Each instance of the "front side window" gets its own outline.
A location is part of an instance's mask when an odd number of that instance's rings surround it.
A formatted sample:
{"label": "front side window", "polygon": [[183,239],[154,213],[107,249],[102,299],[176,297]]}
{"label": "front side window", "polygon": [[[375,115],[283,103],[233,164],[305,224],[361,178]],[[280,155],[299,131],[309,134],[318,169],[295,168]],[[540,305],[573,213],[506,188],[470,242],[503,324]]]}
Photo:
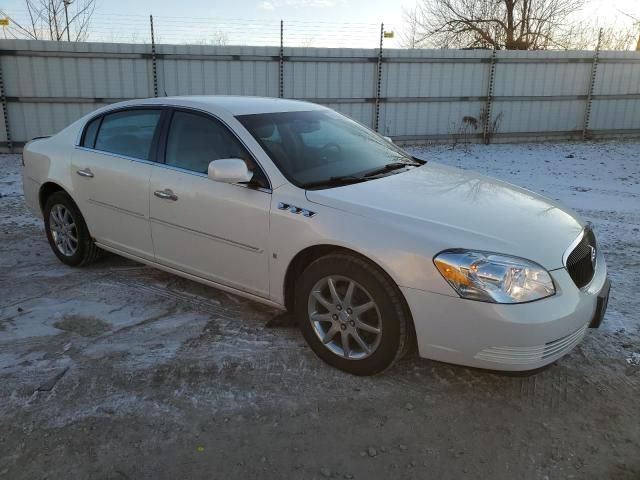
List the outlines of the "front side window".
{"label": "front side window", "polygon": [[[104,116],[95,140],[95,149],[145,160],[149,160],[154,134],[160,118],[161,110],[137,109],[112,113]],[[85,133],[85,140],[90,132],[91,123]]]}
{"label": "front side window", "polygon": [[254,179],[263,185],[264,179],[263,175],[248,152],[236,137],[229,131],[225,125],[214,119],[203,115],[181,111],[176,111],[172,116],[166,145],[165,164],[200,173],[207,173],[210,162],[222,159],[238,158],[246,161],[248,169],[254,172]]}
{"label": "front side window", "polygon": [[245,115],[236,117],[260,144],[276,165],[293,184],[305,188],[314,188],[326,186],[335,186],[338,181],[351,182],[364,181],[389,173],[393,170],[418,166],[422,163],[371,130],[331,110],[316,110],[312,111],[288,112]]}

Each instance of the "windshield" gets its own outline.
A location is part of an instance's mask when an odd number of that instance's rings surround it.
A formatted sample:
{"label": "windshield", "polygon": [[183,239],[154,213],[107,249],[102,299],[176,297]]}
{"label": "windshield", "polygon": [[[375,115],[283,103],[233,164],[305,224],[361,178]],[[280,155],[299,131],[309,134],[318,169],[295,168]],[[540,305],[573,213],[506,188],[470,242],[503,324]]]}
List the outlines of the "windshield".
{"label": "windshield", "polygon": [[345,117],[331,110],[317,110],[313,111],[290,112],[245,115],[236,117],[260,144],[283,174],[294,184],[303,188],[318,188],[368,180],[387,173],[395,169],[422,164],[376,133]]}

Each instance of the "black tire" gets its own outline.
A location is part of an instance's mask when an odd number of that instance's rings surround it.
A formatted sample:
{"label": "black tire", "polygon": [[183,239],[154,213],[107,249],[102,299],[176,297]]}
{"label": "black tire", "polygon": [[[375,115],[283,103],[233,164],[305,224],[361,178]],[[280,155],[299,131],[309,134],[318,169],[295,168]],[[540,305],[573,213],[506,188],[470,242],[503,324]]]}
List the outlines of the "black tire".
{"label": "black tire", "polygon": [[[53,252],[58,258],[63,263],[70,266],[82,266],[87,265],[95,261],[100,256],[102,251],[94,244],[82,215],[72,198],[65,192],[59,191],[52,194],[47,198],[43,211],[45,229],[48,241]],[[57,205],[61,205],[69,212],[75,224],[75,231],[77,239],[77,247],[75,251],[72,255],[66,255],[57,248],[54,239],[50,224],[50,220],[51,210]]]}
{"label": "black tire", "polygon": [[[379,268],[363,259],[349,254],[335,253],[319,258],[307,267],[297,281],[294,302],[294,311],[303,336],[315,354],[331,366],[352,374],[361,376],[377,374],[391,367],[405,352],[408,345],[409,327],[411,322],[409,312],[398,288]],[[377,305],[380,314],[381,330],[381,338],[375,350],[367,358],[357,359],[345,358],[331,351],[321,340],[312,325],[308,308],[309,298],[315,284],[328,276],[339,276],[353,280],[365,288]]]}

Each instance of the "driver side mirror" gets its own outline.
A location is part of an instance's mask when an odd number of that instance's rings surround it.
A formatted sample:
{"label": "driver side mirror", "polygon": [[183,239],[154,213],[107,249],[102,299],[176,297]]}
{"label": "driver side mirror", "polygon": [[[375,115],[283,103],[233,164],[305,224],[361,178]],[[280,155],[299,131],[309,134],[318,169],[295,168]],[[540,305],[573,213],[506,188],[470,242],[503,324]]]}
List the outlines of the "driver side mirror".
{"label": "driver side mirror", "polygon": [[392,138],[387,136],[384,136],[382,137],[390,143],[394,143],[393,142]]}
{"label": "driver side mirror", "polygon": [[215,181],[232,184],[237,183],[247,183],[251,181],[253,177],[253,173],[248,168],[244,160],[236,158],[231,158],[229,159],[222,159],[211,161],[208,167],[208,178]]}

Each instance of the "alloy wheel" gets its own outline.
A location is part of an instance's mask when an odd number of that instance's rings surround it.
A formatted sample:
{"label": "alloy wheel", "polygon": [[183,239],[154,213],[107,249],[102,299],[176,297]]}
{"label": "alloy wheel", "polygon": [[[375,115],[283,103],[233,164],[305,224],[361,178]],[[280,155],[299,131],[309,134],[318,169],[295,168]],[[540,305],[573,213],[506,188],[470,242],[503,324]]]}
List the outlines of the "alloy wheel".
{"label": "alloy wheel", "polygon": [[308,300],[308,318],[315,333],[326,348],[338,356],[351,360],[360,360],[368,357],[374,353],[380,344],[382,333],[382,321],[380,311],[375,301],[366,289],[356,281],[343,276],[328,276],[319,280],[311,290]]}
{"label": "alloy wheel", "polygon": [[49,228],[55,245],[59,252],[68,257],[74,256],[78,249],[78,233],[75,221],[69,209],[63,205],[59,204],[55,204],[50,210],[49,219]]}

